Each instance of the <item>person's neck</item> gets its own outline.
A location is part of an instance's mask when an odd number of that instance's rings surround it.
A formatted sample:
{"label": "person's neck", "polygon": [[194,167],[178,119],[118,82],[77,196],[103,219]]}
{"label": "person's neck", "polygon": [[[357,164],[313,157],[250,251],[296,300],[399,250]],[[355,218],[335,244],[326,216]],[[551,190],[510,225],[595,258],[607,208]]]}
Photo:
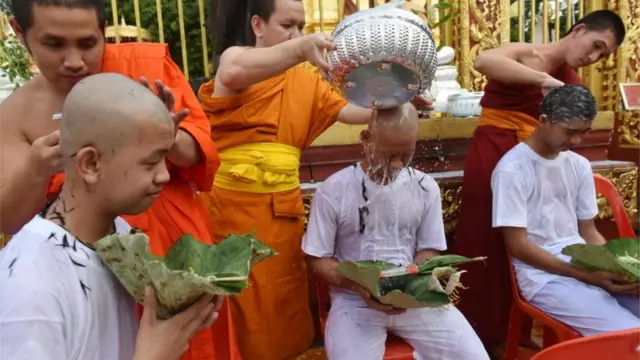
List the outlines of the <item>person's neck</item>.
{"label": "person's neck", "polygon": [[566,64],[566,53],[569,48],[565,38],[563,38],[556,42],[551,43],[542,45],[537,49],[539,53],[552,71],[554,71],[558,69]]}
{"label": "person's neck", "polygon": [[38,88],[41,90],[53,95],[57,98],[64,102],[71,88],[58,86],[47,79],[41,74],[38,74],[34,79]]}
{"label": "person's neck", "polygon": [[46,218],[51,221],[61,226],[74,236],[84,243],[90,245],[110,234],[114,231],[114,224],[115,216],[106,214],[94,205],[100,203],[94,199],[89,199],[86,193],[79,189],[65,182],[59,195],[46,212]]}
{"label": "person's neck", "polygon": [[535,131],[530,137],[525,140],[525,143],[537,154],[543,158],[550,160],[557,158],[559,152],[550,148],[541,138],[541,134]]}

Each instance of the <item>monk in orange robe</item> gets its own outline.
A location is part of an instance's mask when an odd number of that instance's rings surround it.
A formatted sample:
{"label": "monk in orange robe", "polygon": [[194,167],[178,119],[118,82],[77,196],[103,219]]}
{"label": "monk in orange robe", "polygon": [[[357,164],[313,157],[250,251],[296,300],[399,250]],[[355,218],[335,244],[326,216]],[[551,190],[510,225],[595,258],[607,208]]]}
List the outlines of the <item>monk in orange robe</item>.
{"label": "monk in orange robe", "polygon": [[459,308],[474,327],[483,341],[488,344],[503,343],[506,338],[511,300],[511,291],[505,246],[499,229],[492,229],[492,193],[490,183],[492,172],[502,156],[519,142],[527,138],[536,127],[544,92],[564,84],[578,84],[582,82],[574,69],[583,66],[588,66],[615,52],[625,35],[624,25],[618,16],[610,11],[604,10],[591,13],[576,23],[565,37],[556,43],[535,45],[523,43],[510,44],[498,49],[489,50],[479,55],[474,65],[476,69],[489,78],[481,104],[483,110],[468,150],[464,171],[461,210],[451,253],[467,256],[489,256],[486,266],[469,265],[474,269],[465,274],[465,284],[469,287],[461,296]]}
{"label": "monk in orange robe", "polygon": [[[221,165],[216,175],[214,188],[205,198],[209,204],[215,242],[233,233],[256,231],[256,237],[277,251],[278,256],[258,265],[250,274],[250,287],[239,296],[230,299],[242,357],[246,360],[280,360],[293,358],[308,348],[315,336],[309,304],[308,276],[301,247],[303,232],[304,211],[299,179],[300,154],[325,130],[337,121],[353,124],[364,124],[370,120],[371,111],[350,105],[329,87],[317,74],[303,68],[302,61],[309,61],[328,71],[322,52],[333,47],[329,37],[323,34],[302,35],[305,19],[302,2],[294,0],[261,0],[249,10],[246,0],[221,1],[216,22],[220,29],[216,35],[220,64],[215,79],[200,88],[199,95],[211,123],[213,138],[220,152]],[[251,38],[246,47],[239,47],[247,38]],[[250,35],[241,32],[251,30]]]}
{"label": "monk in orange robe", "polygon": [[[66,95],[74,84],[88,75],[100,72],[117,72],[137,80],[143,77],[161,82],[161,97],[173,108],[180,110],[177,115],[181,119],[175,146],[168,154],[171,180],[163,189],[158,199],[146,213],[125,218],[132,225],[149,234],[151,251],[162,256],[181,235],[190,233],[200,240],[211,244],[211,230],[206,211],[195,190],[210,191],[219,162],[217,150],[210,136],[209,124],[190,86],[170,56],[165,44],[138,44],[104,45],[104,7],[88,0],[56,5],[38,0],[12,2],[13,13],[20,15],[10,21],[23,43],[27,44],[41,73],[14,93],[0,105],[2,128],[0,146],[0,179],[2,220],[0,231],[12,234],[32,218],[44,204],[46,197],[50,198],[58,192],[62,179],[58,141],[59,123],[51,116],[60,112]],[[202,330],[193,339],[181,360],[240,359],[235,343],[235,333],[231,323],[229,308],[225,306],[219,312],[220,316],[212,328]]]}

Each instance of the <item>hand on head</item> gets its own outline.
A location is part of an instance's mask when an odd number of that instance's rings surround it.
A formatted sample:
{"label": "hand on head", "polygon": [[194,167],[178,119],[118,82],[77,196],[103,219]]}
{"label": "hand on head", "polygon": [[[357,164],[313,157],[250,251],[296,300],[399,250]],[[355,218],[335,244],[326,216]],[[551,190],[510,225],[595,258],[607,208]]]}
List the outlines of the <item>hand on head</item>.
{"label": "hand on head", "polygon": [[205,294],[187,309],[167,320],[157,320],[157,302],[155,293],[149,285],[145,290],[144,308],[136,341],[134,360],[171,360],[178,359],[188,348],[189,342],[198,331],[211,325],[219,317],[217,312],[222,304],[224,297]]}
{"label": "hand on head", "polygon": [[553,77],[549,75],[548,75],[542,80],[541,85],[541,90],[544,96],[545,96],[553,89],[561,87],[565,85],[562,81],[558,80]]}
{"label": "hand on head", "polygon": [[[174,107],[175,109],[175,98],[171,89],[163,84],[160,80],[156,79],[154,83],[157,90],[157,95],[167,108],[167,109],[171,114],[177,130],[181,121],[186,118],[189,114],[189,109],[182,109],[176,113]],[[151,87],[148,81],[145,77],[140,77],[139,83],[141,84],[151,91],[155,93]]]}

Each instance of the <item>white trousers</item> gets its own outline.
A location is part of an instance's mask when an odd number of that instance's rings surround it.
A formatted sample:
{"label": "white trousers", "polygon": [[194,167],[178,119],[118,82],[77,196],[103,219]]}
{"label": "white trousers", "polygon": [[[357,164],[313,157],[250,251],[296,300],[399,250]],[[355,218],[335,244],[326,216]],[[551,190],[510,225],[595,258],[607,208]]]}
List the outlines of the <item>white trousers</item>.
{"label": "white trousers", "polygon": [[619,296],[615,297],[601,288],[588,285],[576,279],[565,277],[558,277],[545,285],[542,289],[533,296],[530,303],[544,311],[548,314],[573,328],[585,336],[597,335],[601,333],[631,329],[640,328],[640,299],[627,296]]}
{"label": "white trousers", "polygon": [[425,360],[489,360],[489,357],[479,338],[463,315],[453,305],[443,308],[410,309],[400,315],[388,315],[368,307],[364,301],[343,301],[332,303],[328,318],[325,336],[325,348],[329,360],[383,360],[387,331],[403,339],[414,348],[416,359]]}

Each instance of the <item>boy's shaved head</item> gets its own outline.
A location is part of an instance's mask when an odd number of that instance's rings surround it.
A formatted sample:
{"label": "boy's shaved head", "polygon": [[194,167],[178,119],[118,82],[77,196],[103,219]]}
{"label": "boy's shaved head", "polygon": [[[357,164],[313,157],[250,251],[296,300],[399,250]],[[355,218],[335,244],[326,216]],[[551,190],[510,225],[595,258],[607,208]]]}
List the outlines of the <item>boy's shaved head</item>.
{"label": "boy's shaved head", "polygon": [[418,124],[418,112],[414,105],[407,103],[398,107],[386,109],[375,110],[372,116],[372,120],[369,124],[370,131],[375,132],[394,130],[399,131],[404,131],[417,130]]}
{"label": "boy's shaved head", "polygon": [[64,103],[60,129],[61,139],[61,150],[64,156],[70,158],[81,148],[90,145],[95,147],[101,151],[115,152],[123,142],[130,141],[139,129],[141,123],[146,122],[169,126],[173,126],[172,117],[161,100],[152,92],[140,84],[122,75],[113,73],[102,73],[85,78],[76,85],[68,95]]}
{"label": "boy's shaved head", "polygon": [[165,158],[174,145],[176,131],[172,116],[157,95],[137,82],[118,74],[102,73],[85,78],[72,88],[64,102],[60,128],[60,149],[67,162],[65,185],[77,192],[72,195],[101,208],[103,212],[115,216],[125,214],[137,214],[147,209],[170,178]]}

